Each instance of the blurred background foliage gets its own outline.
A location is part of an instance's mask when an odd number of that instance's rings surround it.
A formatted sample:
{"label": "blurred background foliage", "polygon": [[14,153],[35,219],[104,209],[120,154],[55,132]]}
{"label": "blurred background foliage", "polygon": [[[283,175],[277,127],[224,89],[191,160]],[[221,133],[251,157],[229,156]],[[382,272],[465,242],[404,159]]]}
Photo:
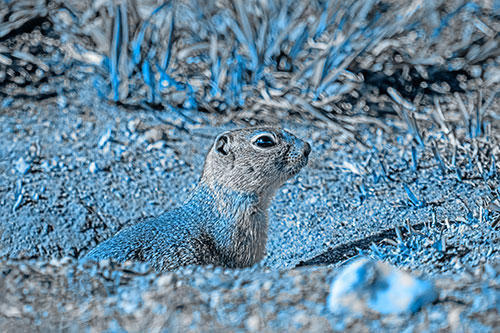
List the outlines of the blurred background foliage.
{"label": "blurred background foliage", "polygon": [[435,96],[458,95],[473,91],[486,101],[477,106],[483,114],[499,90],[500,80],[500,19],[500,1],[405,1],[347,0],[343,1],[239,0],[229,1],[219,0],[149,1],[127,0],[24,0],[16,1],[0,0],[0,96],[8,97],[2,104],[8,104],[9,98],[20,96],[39,98],[64,95],[67,84],[55,84],[54,78],[61,77],[78,63],[80,70],[73,78],[81,80],[89,74],[102,99],[118,104],[162,110],[196,109],[210,112],[247,111],[255,113],[268,109],[286,115],[299,112],[327,122],[334,121],[347,129],[352,123],[375,121],[388,113],[398,114],[412,127],[412,113],[423,105],[440,104]]}

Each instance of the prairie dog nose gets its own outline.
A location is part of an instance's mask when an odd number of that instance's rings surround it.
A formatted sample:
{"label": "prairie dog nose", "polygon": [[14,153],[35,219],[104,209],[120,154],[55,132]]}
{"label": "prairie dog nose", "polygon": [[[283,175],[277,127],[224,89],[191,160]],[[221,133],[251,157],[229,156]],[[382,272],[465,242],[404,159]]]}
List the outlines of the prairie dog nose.
{"label": "prairie dog nose", "polygon": [[307,157],[308,157],[311,151],[311,147],[309,143],[307,142],[305,142],[304,149],[304,156]]}

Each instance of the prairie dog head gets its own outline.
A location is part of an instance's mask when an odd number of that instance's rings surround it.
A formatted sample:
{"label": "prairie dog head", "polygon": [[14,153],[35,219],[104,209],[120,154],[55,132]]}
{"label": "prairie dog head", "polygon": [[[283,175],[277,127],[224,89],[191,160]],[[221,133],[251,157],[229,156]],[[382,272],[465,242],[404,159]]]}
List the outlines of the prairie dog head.
{"label": "prairie dog head", "polygon": [[253,127],[225,132],[218,136],[207,155],[201,179],[210,187],[224,187],[239,192],[255,194],[260,198],[270,198],[284,182],[298,173],[307,163],[311,148],[309,144],[299,139],[289,132],[282,129],[270,127]]}

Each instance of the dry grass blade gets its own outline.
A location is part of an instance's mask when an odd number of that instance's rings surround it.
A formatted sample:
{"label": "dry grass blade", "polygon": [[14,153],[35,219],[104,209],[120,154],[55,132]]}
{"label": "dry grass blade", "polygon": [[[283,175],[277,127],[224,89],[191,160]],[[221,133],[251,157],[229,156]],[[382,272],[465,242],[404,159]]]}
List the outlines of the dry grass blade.
{"label": "dry grass blade", "polygon": [[[3,8],[0,9],[0,39],[5,37],[14,31],[36,20],[36,19],[46,17],[48,13],[48,9],[45,0],[36,0],[34,1],[3,1]],[[8,16],[8,20],[4,19]]]}
{"label": "dry grass blade", "polygon": [[452,146],[456,147],[458,144],[454,133],[450,129],[448,126],[440,105],[439,98],[436,96],[433,97],[434,106],[433,110],[435,116],[434,117],[438,123],[438,124],[443,132],[448,138]]}
{"label": "dry grass blade", "polygon": [[337,123],[332,119],[327,116],[321,111],[317,109],[310,104],[302,98],[293,94],[289,94],[285,97],[291,104],[295,105],[300,106],[314,117],[322,121],[334,130],[338,131],[342,133],[351,139],[355,140],[364,150],[369,149],[369,147],[358,139],[354,133],[348,130],[341,125]]}

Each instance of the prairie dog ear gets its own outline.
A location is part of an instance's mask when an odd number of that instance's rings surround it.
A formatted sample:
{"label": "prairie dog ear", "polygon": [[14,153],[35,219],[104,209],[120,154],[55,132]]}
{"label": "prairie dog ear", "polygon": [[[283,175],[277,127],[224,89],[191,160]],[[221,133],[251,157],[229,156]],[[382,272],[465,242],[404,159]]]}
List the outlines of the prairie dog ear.
{"label": "prairie dog ear", "polygon": [[229,154],[230,152],[230,142],[228,135],[224,134],[221,134],[216,138],[214,146],[214,150],[218,153],[225,156]]}

